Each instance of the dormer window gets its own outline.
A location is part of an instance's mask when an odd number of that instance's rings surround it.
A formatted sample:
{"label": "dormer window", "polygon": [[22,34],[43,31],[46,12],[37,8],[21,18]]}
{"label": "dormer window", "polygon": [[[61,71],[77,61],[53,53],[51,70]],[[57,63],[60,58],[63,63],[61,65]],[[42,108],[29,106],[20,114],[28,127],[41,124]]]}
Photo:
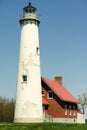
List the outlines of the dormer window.
{"label": "dormer window", "polygon": [[48,99],[53,99],[53,92],[52,91],[48,91]]}

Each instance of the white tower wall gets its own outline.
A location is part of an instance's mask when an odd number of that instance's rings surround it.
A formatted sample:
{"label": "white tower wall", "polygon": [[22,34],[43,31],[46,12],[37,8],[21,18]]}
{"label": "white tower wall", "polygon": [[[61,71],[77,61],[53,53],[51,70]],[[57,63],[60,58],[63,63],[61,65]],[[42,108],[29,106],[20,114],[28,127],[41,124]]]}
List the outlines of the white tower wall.
{"label": "white tower wall", "polygon": [[[19,63],[18,76],[17,87],[16,98],[15,113],[14,122],[42,122],[43,120],[42,107],[42,103],[41,86],[41,81],[40,66],[40,62],[39,45],[39,38],[38,27],[38,23],[37,19],[33,19],[32,18],[33,15],[31,14],[27,18],[25,14],[25,19],[21,19],[21,24],[22,28],[21,31],[20,48]],[[32,6],[30,5],[25,8],[31,8]],[[35,18],[35,14],[34,17]]]}

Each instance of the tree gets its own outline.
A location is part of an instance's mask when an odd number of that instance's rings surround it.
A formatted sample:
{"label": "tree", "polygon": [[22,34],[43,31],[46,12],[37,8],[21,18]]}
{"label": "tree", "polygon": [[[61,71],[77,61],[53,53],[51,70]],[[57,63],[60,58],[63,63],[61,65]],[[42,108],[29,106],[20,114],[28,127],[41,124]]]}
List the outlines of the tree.
{"label": "tree", "polygon": [[85,114],[85,110],[87,107],[87,93],[83,93],[82,95],[78,95],[78,99],[82,110],[83,110],[83,114]]}
{"label": "tree", "polygon": [[15,103],[14,99],[10,99],[10,100],[3,97],[0,97],[0,122],[13,122],[14,114],[14,109]]}

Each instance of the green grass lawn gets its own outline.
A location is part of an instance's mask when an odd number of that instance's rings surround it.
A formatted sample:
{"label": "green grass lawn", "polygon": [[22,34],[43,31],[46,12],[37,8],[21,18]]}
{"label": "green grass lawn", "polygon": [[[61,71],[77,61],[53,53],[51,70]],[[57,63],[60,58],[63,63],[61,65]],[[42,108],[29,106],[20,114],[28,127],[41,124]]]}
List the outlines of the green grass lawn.
{"label": "green grass lawn", "polygon": [[31,124],[21,124],[7,123],[0,123],[0,130],[87,130],[87,124],[66,124],[52,123],[41,123],[35,124],[37,123]]}

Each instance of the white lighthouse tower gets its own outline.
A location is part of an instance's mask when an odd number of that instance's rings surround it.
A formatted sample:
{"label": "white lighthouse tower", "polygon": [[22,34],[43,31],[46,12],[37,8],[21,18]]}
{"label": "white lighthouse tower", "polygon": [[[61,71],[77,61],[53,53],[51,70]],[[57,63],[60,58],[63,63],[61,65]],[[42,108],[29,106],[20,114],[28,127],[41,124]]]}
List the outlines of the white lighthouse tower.
{"label": "white lighthouse tower", "polygon": [[30,4],[32,3],[29,3],[29,5],[23,8],[23,16],[20,20],[21,30],[20,49],[19,61],[18,76],[17,86],[16,99],[15,109],[14,122],[35,122],[43,122],[42,101],[41,88],[41,82],[40,65],[40,57],[39,42],[39,38],[38,27],[40,23],[40,21],[38,17],[37,16],[36,11],[37,9]]}

